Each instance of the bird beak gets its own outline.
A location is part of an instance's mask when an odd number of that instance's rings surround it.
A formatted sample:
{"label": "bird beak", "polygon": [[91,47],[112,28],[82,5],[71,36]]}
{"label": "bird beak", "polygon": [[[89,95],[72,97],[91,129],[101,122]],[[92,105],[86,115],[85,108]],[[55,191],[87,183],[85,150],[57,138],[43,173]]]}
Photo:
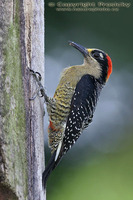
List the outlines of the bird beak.
{"label": "bird beak", "polygon": [[86,48],[84,47],[83,46],[71,41],[68,42],[70,46],[72,46],[81,52],[85,58],[88,56],[89,56],[89,54]]}

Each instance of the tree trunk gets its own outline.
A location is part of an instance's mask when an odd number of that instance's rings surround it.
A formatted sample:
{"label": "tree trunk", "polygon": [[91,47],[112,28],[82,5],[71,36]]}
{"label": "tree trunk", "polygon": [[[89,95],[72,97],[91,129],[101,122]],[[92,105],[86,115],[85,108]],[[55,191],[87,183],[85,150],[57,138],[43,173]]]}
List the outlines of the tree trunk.
{"label": "tree trunk", "polygon": [[43,108],[44,100],[38,97],[33,101],[29,101],[29,98],[32,97],[36,89],[37,85],[34,79],[30,74],[29,69],[30,68],[41,73],[43,79],[44,74],[44,0],[0,0],[0,200],[45,200],[46,198],[42,186],[42,172],[44,169],[44,133],[43,125],[44,107]]}

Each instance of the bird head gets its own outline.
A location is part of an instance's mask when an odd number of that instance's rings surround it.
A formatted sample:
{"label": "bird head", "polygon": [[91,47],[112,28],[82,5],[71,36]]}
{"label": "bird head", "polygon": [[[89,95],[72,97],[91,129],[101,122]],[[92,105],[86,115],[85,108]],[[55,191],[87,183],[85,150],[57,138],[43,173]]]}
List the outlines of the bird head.
{"label": "bird head", "polygon": [[101,50],[93,48],[89,49],[84,47],[83,46],[71,41],[69,41],[69,45],[73,46],[75,48],[80,51],[83,55],[84,57],[84,61],[83,66],[89,67],[88,68],[89,74],[93,76],[97,79],[103,84],[106,83],[110,76],[112,72],[112,62],[110,57],[106,53]]}

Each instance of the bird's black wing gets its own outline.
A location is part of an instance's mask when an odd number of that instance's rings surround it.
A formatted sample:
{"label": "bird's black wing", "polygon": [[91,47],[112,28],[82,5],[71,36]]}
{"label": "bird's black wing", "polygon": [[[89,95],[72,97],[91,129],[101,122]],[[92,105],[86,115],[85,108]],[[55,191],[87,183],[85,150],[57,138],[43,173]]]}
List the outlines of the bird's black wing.
{"label": "bird's black wing", "polygon": [[75,91],[72,98],[70,110],[70,113],[67,119],[66,127],[65,129],[64,136],[60,153],[56,162],[55,165],[56,166],[63,155],[64,154],[69,150],[79,137],[83,129],[87,127],[92,120],[95,109],[99,95],[100,92],[102,87],[100,83],[93,77],[90,75],[84,75],[77,84]]}

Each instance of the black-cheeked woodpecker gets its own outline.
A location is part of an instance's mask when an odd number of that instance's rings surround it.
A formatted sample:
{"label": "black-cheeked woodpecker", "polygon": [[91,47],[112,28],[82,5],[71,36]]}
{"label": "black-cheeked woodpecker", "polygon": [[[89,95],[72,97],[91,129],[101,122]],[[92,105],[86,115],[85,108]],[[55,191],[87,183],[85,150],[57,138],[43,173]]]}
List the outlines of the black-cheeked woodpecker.
{"label": "black-cheeked woodpecker", "polygon": [[81,65],[77,65],[66,68],[63,72],[59,83],[56,90],[53,98],[49,98],[46,94],[44,96],[46,101],[47,109],[49,117],[49,125],[48,129],[49,137],[49,145],[51,149],[52,155],[46,168],[43,174],[43,184],[45,188],[47,179],[51,172],[57,165],[63,156],[72,146],[80,136],[84,128],[86,128],[92,120],[93,116],[96,106],[101,90],[109,78],[112,71],[112,62],[109,56],[104,52],[98,49],[88,49],[74,42],[69,41],[69,45],[74,47],[81,52],[84,57],[84,63]]}

